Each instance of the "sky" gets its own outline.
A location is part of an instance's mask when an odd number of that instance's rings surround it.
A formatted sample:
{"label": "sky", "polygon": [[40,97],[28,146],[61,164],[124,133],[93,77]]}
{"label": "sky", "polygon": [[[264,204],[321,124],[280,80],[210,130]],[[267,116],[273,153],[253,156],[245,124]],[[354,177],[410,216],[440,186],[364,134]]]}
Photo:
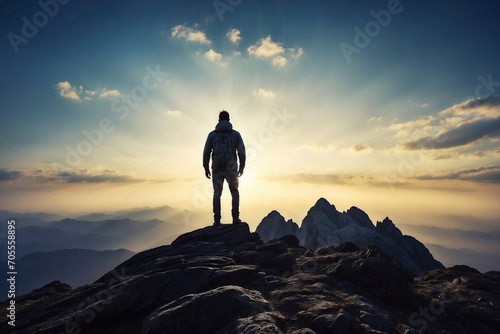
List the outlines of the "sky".
{"label": "sky", "polygon": [[[276,208],[285,218],[300,222],[318,198],[325,197],[342,212],[355,205],[367,212],[374,222],[387,216],[425,241],[435,236],[429,227],[486,233],[500,230],[500,32],[500,4],[496,1],[321,1],[255,1],[233,0],[199,1],[79,1],[73,0],[1,1],[0,124],[0,209],[16,212],[58,212],[66,215],[163,205],[205,213],[210,224],[212,183],[203,176],[202,151],[207,134],[216,126],[219,110],[228,110],[234,128],[241,133],[247,149],[247,166],[240,182],[242,216],[254,229],[265,215]],[[223,195],[223,221],[229,219],[230,199],[227,187]],[[457,240],[447,246],[462,247]]]}

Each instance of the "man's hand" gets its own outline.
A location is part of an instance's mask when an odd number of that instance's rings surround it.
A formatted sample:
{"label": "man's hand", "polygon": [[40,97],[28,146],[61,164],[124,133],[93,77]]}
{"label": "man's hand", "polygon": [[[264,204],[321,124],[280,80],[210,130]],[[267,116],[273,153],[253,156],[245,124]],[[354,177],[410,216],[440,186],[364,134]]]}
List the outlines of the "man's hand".
{"label": "man's hand", "polygon": [[207,168],[205,168],[205,176],[209,179],[211,178],[211,174],[209,169]]}
{"label": "man's hand", "polygon": [[245,170],[241,167],[239,168],[238,177],[241,177],[243,175],[244,171]]}

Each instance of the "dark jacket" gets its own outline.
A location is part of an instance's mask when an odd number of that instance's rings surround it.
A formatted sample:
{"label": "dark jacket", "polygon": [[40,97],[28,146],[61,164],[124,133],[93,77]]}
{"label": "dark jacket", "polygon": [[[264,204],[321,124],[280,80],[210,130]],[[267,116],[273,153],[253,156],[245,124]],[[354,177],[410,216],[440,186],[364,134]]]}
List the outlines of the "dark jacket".
{"label": "dark jacket", "polygon": [[237,156],[239,160],[240,169],[245,169],[246,158],[245,147],[240,133],[232,129],[232,125],[229,121],[225,120],[220,120],[213,131],[209,133],[204,147],[203,156],[203,167],[208,169],[210,157],[213,150],[213,142],[217,132],[229,132],[231,140],[231,145],[234,149],[231,153],[231,157],[233,161],[237,161]]}

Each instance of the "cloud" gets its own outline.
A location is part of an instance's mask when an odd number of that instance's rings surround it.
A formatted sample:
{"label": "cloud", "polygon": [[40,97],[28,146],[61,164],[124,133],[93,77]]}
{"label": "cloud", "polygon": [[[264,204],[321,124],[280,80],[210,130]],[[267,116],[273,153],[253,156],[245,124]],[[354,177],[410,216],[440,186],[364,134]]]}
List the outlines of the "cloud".
{"label": "cloud", "polygon": [[178,110],[168,110],[166,113],[166,115],[170,117],[174,117],[176,118],[182,116],[182,112]]}
{"label": "cloud", "polygon": [[8,181],[21,180],[31,184],[35,183],[46,184],[52,183],[56,184],[73,183],[87,183],[91,184],[104,183],[134,183],[147,181],[149,180],[139,179],[130,175],[122,174],[116,171],[110,170],[92,170],[84,169],[58,170],[51,168],[47,169],[21,170],[14,170],[0,169],[0,181]]}
{"label": "cloud", "polygon": [[257,58],[266,58],[271,59],[272,64],[277,67],[283,68],[289,64],[289,58],[294,59],[301,57],[304,52],[302,48],[294,49],[296,48],[291,48],[285,49],[282,43],[277,42],[273,42],[270,35],[257,41],[255,44],[248,47],[247,50],[250,56],[253,56]]}
{"label": "cloud", "polygon": [[403,143],[402,148],[406,150],[435,149],[451,148],[466,145],[488,136],[495,137],[500,136],[500,118],[494,119],[485,119],[463,124],[454,129],[449,130],[432,137],[430,136],[422,137],[416,140]]}
{"label": "cloud", "polygon": [[102,99],[107,98],[115,98],[121,95],[120,91],[116,90],[109,90],[105,88],[98,92],[94,90],[83,89],[83,86],[73,86],[67,81],[57,83],[59,91],[60,96],[73,101],[80,102],[83,100],[88,101],[92,100],[93,98],[97,96]]}
{"label": "cloud", "polygon": [[297,59],[301,57],[304,53],[303,49],[304,48],[300,47],[296,50],[293,48],[289,48],[288,51],[289,51],[292,58]]}
{"label": "cloud", "polygon": [[56,85],[59,90],[59,94],[63,97],[70,100],[80,102],[81,100],[79,94],[82,92],[83,88],[82,86],[78,86],[74,87],[67,81],[63,81],[65,82],[60,82]]}
{"label": "cloud", "polygon": [[116,98],[120,96],[121,95],[120,91],[116,90],[117,89],[113,90],[102,89],[99,94],[99,98],[103,99],[106,98]]}
{"label": "cloud", "polygon": [[198,43],[209,45],[211,42],[203,31],[196,29],[196,26],[193,28],[182,25],[177,25],[171,29],[171,36],[175,38],[184,39],[189,42],[193,42]]}
{"label": "cloud", "polygon": [[21,179],[23,175],[21,171],[14,170],[0,169],[0,182],[3,181],[10,181],[14,180]]}
{"label": "cloud", "polygon": [[443,149],[464,146],[475,142],[482,139],[494,139],[500,137],[500,96],[493,96],[488,98],[482,99],[483,98],[469,100],[441,111],[435,115],[428,115],[406,122],[392,124],[386,129],[396,131],[396,137],[410,138],[402,143],[400,147],[405,150],[420,150]]}
{"label": "cloud", "polygon": [[69,172],[67,171],[58,173],[56,176],[61,182],[66,183],[122,183],[139,182],[144,180],[136,179],[130,176],[126,175],[121,175],[114,171],[106,170],[92,173],[87,170],[77,170]]}
{"label": "cloud", "polygon": [[208,50],[210,51],[205,52],[205,54],[204,54],[206,58],[213,62],[218,62],[221,60],[222,56],[221,54],[216,52],[212,49]]}
{"label": "cloud", "polygon": [[271,90],[267,90],[263,88],[259,88],[254,94],[254,95],[266,98],[272,98],[276,96],[276,94]]}
{"label": "cloud", "polygon": [[234,44],[238,44],[238,42],[242,39],[240,36],[240,31],[237,29],[230,29],[227,33],[226,35],[229,40]]}
{"label": "cloud", "polygon": [[430,175],[431,174],[416,176],[415,179],[420,180],[456,180],[469,181],[481,183],[500,183],[500,166],[484,166],[479,168],[471,169],[465,169],[454,172],[446,173],[444,174]]}
{"label": "cloud", "polygon": [[271,40],[271,36],[270,35],[265,38],[260,39],[255,45],[252,45],[247,48],[248,53],[256,57],[272,58],[280,54],[284,53],[285,49],[282,47],[281,43],[276,43]]}
{"label": "cloud", "polygon": [[355,152],[364,152],[371,151],[372,149],[372,147],[370,145],[366,144],[358,144],[354,146],[353,145],[352,150]]}
{"label": "cloud", "polygon": [[272,59],[272,64],[278,67],[282,68],[286,66],[288,62],[288,61],[285,57],[281,56],[277,56]]}

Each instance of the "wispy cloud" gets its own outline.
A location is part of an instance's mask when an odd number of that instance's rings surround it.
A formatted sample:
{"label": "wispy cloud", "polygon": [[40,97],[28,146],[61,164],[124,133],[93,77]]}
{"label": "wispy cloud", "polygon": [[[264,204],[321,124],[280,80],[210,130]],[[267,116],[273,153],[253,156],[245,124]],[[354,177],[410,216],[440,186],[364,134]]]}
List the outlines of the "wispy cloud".
{"label": "wispy cloud", "polygon": [[80,102],[81,100],[79,94],[81,94],[83,87],[81,86],[72,86],[68,81],[58,82],[57,87],[59,90],[59,95],[65,98],[73,101]]}
{"label": "wispy cloud", "polygon": [[500,166],[484,166],[479,168],[471,169],[465,169],[453,172],[433,175],[423,175],[414,177],[419,180],[456,180],[471,181],[481,183],[500,183]]}
{"label": "wispy cloud", "polygon": [[254,44],[248,47],[247,50],[250,56],[253,56],[257,58],[266,58],[271,59],[272,64],[277,67],[282,68],[288,65],[290,59],[296,59],[302,56],[304,52],[302,48],[294,49],[296,48],[287,48],[286,50],[282,43],[277,42],[273,42],[270,35],[259,40]]}
{"label": "wispy cloud", "polygon": [[171,36],[175,38],[182,39],[187,40],[185,41],[191,42],[209,45],[211,42],[203,31],[197,29],[196,24],[193,28],[182,25],[177,25],[171,29]]}
{"label": "wispy cloud", "polygon": [[120,91],[115,89],[109,90],[105,88],[98,92],[94,90],[83,89],[83,86],[73,86],[67,81],[57,83],[57,87],[59,91],[59,95],[67,99],[77,102],[85,101],[89,101],[93,99],[97,96],[101,99],[112,98],[116,98],[121,95]]}
{"label": "wispy cloud", "polygon": [[16,170],[0,169],[0,182],[3,181],[9,181],[16,180],[22,178],[22,174],[21,172]]}
{"label": "wispy cloud", "polygon": [[272,98],[276,96],[275,92],[274,92],[271,90],[267,90],[263,88],[259,88],[254,94],[254,95],[266,98]]}
{"label": "wispy cloud", "polygon": [[168,110],[167,112],[166,110],[166,115],[170,117],[174,117],[177,118],[181,116],[182,116],[182,112],[178,110]]}
{"label": "wispy cloud", "polygon": [[372,147],[370,145],[366,144],[358,144],[354,146],[353,145],[352,150],[357,153],[362,152],[367,152],[372,150]]}
{"label": "wispy cloud", "polygon": [[238,43],[242,38],[240,37],[240,33],[241,33],[238,29],[234,29],[234,28],[228,31],[226,35],[229,40],[234,44],[238,44]]}
{"label": "wispy cloud", "polygon": [[255,44],[248,47],[247,50],[249,54],[256,57],[273,58],[279,55],[284,53],[285,50],[281,43],[277,43],[272,41],[270,35],[261,39]]}
{"label": "wispy cloud", "polygon": [[491,139],[500,137],[500,96],[493,96],[485,99],[473,99],[453,106],[439,112],[438,114],[425,116],[418,119],[402,123],[395,123],[387,128],[396,132],[396,137],[413,138],[405,141],[399,146],[404,150],[421,150],[444,149],[462,146],[474,143],[482,139]]}
{"label": "wispy cloud", "polygon": [[113,90],[102,89],[99,94],[99,98],[103,99],[106,98],[116,98],[120,96],[121,95],[120,91],[116,90],[117,89]]}
{"label": "wispy cloud", "polygon": [[494,119],[484,119],[462,124],[456,128],[448,130],[434,136],[428,136],[422,137],[416,140],[403,143],[402,147],[407,150],[432,149],[436,149],[451,148],[466,145],[474,142],[487,136],[498,137],[500,134],[500,118]]}
{"label": "wispy cloud", "polygon": [[105,170],[97,172],[91,172],[87,170],[78,170],[69,172],[67,171],[58,173],[56,176],[61,182],[66,183],[123,183],[140,182],[145,181],[141,179],[137,179],[127,175],[122,175],[114,171],[109,170]]}
{"label": "wispy cloud", "polygon": [[205,58],[214,63],[216,63],[220,65],[221,66],[226,66],[227,64],[223,62],[222,61],[222,56],[221,54],[216,52],[212,49],[210,49],[210,50],[204,53]]}
{"label": "wispy cloud", "polygon": [[0,181],[6,182],[13,181],[20,181],[30,183],[30,184],[37,183],[45,184],[50,183],[54,184],[85,183],[89,184],[108,183],[133,183],[151,181],[160,182],[160,181],[141,179],[128,174],[123,174],[117,171],[109,170],[98,170],[80,169],[64,170],[64,171],[53,169],[12,170],[6,169],[0,169]]}

